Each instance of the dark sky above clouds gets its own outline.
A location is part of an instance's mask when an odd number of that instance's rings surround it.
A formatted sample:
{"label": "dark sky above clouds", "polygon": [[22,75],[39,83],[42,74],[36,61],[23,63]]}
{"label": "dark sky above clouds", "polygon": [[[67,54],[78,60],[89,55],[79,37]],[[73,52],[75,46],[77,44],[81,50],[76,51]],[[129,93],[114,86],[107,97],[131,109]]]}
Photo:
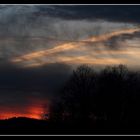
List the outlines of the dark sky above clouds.
{"label": "dark sky above clouds", "polygon": [[[88,20],[101,19],[113,21],[118,21],[123,22],[121,21],[128,22],[140,22],[139,15],[140,12],[139,5],[104,5],[78,5],[80,6],[74,5],[68,6],[64,6],[60,5],[62,6],[52,6],[55,7],[57,10],[57,12],[50,11],[50,15],[67,19],[86,19]],[[40,9],[42,9],[42,14],[43,12],[45,13],[47,8],[40,6]]]}
{"label": "dark sky above clouds", "polygon": [[82,64],[92,65],[98,69],[107,65],[124,64],[131,68],[136,69],[140,68],[139,59],[140,61],[140,17],[139,19],[140,11],[140,6],[138,5],[96,5],[73,5],[69,6],[51,5],[0,5],[0,102],[1,118],[4,118],[16,116],[25,116],[39,118],[41,114],[47,108],[44,108],[50,98],[54,98],[58,96],[57,91],[67,79],[73,69]]}

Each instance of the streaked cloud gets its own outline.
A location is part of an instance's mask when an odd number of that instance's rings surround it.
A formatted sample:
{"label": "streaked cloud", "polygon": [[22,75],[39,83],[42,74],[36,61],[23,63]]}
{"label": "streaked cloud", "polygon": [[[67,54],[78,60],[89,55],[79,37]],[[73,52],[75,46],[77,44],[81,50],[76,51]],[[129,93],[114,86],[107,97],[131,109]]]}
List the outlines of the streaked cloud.
{"label": "streaked cloud", "polygon": [[[135,55],[133,48],[131,52],[131,48],[129,51],[125,49],[123,51],[119,49],[119,51],[115,50],[114,51],[110,48],[111,49],[107,49],[107,46],[103,46],[105,40],[106,41],[112,38],[112,37],[119,36],[125,34],[129,34],[133,35],[133,33],[140,31],[140,28],[138,27],[134,27],[136,28],[132,28],[119,30],[112,32],[92,37],[78,41],[72,41],[68,43],[66,43],[53,47],[53,48],[40,51],[32,52],[28,54],[23,55],[12,59],[11,62],[15,63],[19,63],[25,67],[31,67],[45,65],[51,63],[59,62],[63,63],[65,62],[70,63],[74,62],[72,63],[80,62],[78,63],[97,64],[101,65],[108,64],[118,64],[122,63],[127,64],[127,61],[121,61],[123,60],[118,58],[120,57],[114,58],[112,57],[115,56],[119,56],[128,54],[132,56]],[[70,54],[74,53],[74,51],[76,56],[70,56]],[[91,50],[90,47],[94,48],[92,51],[94,52],[89,51]],[[129,45],[128,41],[125,45],[127,46]],[[61,52],[61,56],[57,56],[57,54],[60,54]],[[122,46],[124,47],[124,44],[123,46],[121,41],[120,41]],[[100,51],[97,52],[97,50],[99,50],[101,51],[99,52]],[[78,51],[79,51],[79,53],[75,53]],[[122,58],[125,59],[129,59],[127,58]],[[85,55],[86,53],[86,56],[82,56]],[[105,55],[106,53],[107,57]],[[96,50],[97,47],[98,49]],[[73,52],[70,51],[72,50]],[[91,57],[86,57],[89,56]],[[95,45],[96,42],[96,46]],[[63,51],[63,55],[62,53]],[[98,60],[97,58],[98,56]],[[89,62],[88,60],[89,58]]]}

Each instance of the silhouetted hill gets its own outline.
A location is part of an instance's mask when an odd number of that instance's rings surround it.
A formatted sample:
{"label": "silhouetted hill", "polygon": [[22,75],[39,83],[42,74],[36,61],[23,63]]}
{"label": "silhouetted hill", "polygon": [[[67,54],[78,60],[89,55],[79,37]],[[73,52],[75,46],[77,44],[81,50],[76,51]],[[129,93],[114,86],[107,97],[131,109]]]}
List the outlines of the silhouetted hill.
{"label": "silhouetted hill", "polygon": [[12,135],[16,134],[21,135],[41,135],[54,134],[52,135],[58,134],[56,135],[63,134],[79,134],[88,133],[88,130],[86,133],[86,129],[87,128],[83,129],[80,124],[80,126],[75,126],[68,124],[64,122],[53,122],[45,120],[40,120],[29,118],[23,117],[21,117],[17,118],[12,118],[4,120],[0,120],[0,136],[1,134]]}
{"label": "silhouetted hill", "polygon": [[20,117],[18,118],[12,118],[4,120],[0,120],[0,134],[32,134],[41,133],[42,131],[42,134],[44,130],[45,132],[48,126],[48,122],[47,121],[34,119],[28,118]]}
{"label": "silhouetted hill", "polygon": [[[11,121],[32,121],[36,120],[37,122],[38,119],[31,118],[23,117],[15,117],[7,119],[4,120]],[[4,121],[2,120],[0,120],[0,121]]]}
{"label": "silhouetted hill", "polygon": [[90,127],[90,126],[88,127],[81,123],[81,124],[76,123],[69,124],[65,122],[51,122],[43,120],[39,120],[28,118],[20,117],[22,118],[13,118],[5,120],[0,120],[0,135],[38,135],[61,135],[63,134],[68,135],[72,134],[75,135],[75,134],[77,135],[82,134],[80,135],[87,134],[139,134],[140,130],[139,132],[140,129],[132,129],[114,128],[116,129],[108,128],[103,128],[102,126],[98,127],[94,126]]}

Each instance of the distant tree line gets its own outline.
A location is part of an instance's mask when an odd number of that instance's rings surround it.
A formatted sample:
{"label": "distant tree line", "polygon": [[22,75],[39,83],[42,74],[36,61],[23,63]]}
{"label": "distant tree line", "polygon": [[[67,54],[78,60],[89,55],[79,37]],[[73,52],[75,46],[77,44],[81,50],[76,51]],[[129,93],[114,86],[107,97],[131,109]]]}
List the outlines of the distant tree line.
{"label": "distant tree line", "polygon": [[105,127],[114,126],[114,127],[121,126],[140,126],[140,73],[129,70],[126,66],[122,65],[114,66],[108,66],[99,72],[94,70],[93,68],[86,65],[82,65],[75,70],[73,72],[69,79],[65,84],[60,93],[60,100],[52,105],[50,113],[50,120],[56,122],[60,122],[74,124],[79,124],[91,126],[101,126]]}

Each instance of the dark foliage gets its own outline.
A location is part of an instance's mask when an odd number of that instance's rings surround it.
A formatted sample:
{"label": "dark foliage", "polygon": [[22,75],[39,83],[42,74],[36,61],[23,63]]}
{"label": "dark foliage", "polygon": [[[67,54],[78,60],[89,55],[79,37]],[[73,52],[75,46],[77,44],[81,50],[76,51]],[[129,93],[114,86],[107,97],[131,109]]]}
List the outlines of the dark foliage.
{"label": "dark foliage", "polygon": [[73,73],[61,92],[61,98],[60,102],[56,104],[52,108],[52,120],[58,122],[64,122],[75,126],[80,124],[87,128],[92,128],[90,127],[97,128],[122,128],[122,127],[126,128],[130,127],[131,128],[140,128],[140,115],[139,111],[140,103],[140,73],[128,70],[126,66],[122,65],[116,66],[108,66],[104,69],[99,72],[94,71],[91,67],[84,65],[77,68]]}

